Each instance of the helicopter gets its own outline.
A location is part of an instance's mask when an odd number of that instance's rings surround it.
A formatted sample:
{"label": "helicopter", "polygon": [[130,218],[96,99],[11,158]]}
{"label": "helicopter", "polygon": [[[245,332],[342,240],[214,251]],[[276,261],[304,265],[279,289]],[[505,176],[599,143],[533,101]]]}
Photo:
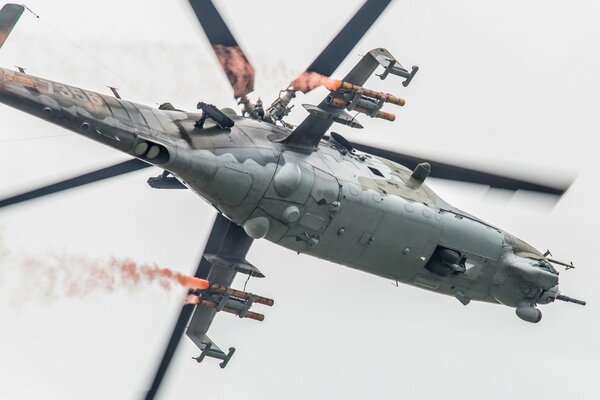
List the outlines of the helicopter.
{"label": "helicopter", "polygon": [[[559,263],[513,236],[445,203],[430,190],[425,182],[428,177],[455,177],[508,189],[525,189],[561,195],[566,189],[487,174],[352,143],[328,130],[334,122],[359,128],[358,122],[343,110],[361,112],[372,117],[393,118],[380,109],[386,103],[401,104],[401,98],[365,88],[366,79],[379,67],[383,79],[401,77],[407,87],[417,71],[404,69],[386,49],[373,49],[341,82],[325,82],[334,86],[329,96],[318,106],[307,106],[310,116],[296,128],[283,121],[297,87],[286,88],[266,111],[248,99],[253,79],[251,66],[244,63],[240,71],[230,67],[230,59],[247,61],[211,2],[190,2],[212,43],[243,106],[243,116],[201,102],[200,113],[187,113],[165,104],[158,110],[21,73],[3,70],[1,101],[137,157],[141,161],[129,162],[6,200],[2,206],[155,164],[165,169],[166,173],[148,181],[155,188],[190,188],[220,210],[197,275],[214,283],[229,285],[237,272],[260,277],[260,271],[244,259],[253,239],[265,238],[298,252],[323,258],[390,279],[456,297],[463,305],[473,301],[499,302],[515,308],[519,317],[529,322],[539,322],[542,313],[534,306],[558,300],[573,300],[558,292],[558,276],[552,264]],[[205,334],[215,313],[232,307],[239,316],[246,316],[256,296],[230,293],[228,298],[211,291],[197,296],[218,304],[184,307],[177,332],[183,332],[193,312],[188,334],[202,350],[198,362],[207,357],[220,358],[224,368],[234,351],[222,352]],[[306,72],[329,77],[337,62],[319,57]],[[367,2],[354,18],[380,15],[382,2]],[[335,38],[330,48],[338,49]],[[344,57],[348,49],[337,50]]]}

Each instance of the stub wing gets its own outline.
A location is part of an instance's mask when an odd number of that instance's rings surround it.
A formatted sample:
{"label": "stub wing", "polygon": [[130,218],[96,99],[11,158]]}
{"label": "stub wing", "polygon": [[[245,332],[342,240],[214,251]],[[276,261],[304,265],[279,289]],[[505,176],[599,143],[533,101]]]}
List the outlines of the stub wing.
{"label": "stub wing", "polygon": [[[230,287],[237,272],[235,268],[236,260],[240,263],[245,262],[245,258],[253,240],[245,234],[242,228],[234,224],[219,214],[216,220],[208,243],[202,258],[197,272],[197,276],[208,280],[212,283],[220,284],[226,287]],[[220,366],[225,367],[234,351],[231,347],[226,355],[206,334],[218,310],[217,308],[199,303],[195,308],[193,315],[187,329],[186,334],[199,348],[203,353],[196,359],[199,363],[207,356],[224,360]],[[229,263],[221,261],[229,258]]]}
{"label": "stub wing", "polygon": [[219,365],[224,369],[236,349],[232,347],[225,351],[208,337],[207,333],[217,313],[223,311],[240,317],[262,321],[265,316],[249,310],[256,303],[273,306],[273,300],[242,291],[235,290],[230,287],[237,273],[241,273],[256,277],[265,277],[260,271],[246,260],[246,256],[253,241],[242,228],[219,214],[216,218],[198,267],[195,276],[210,281],[209,289],[189,293],[187,304],[183,306],[154,378],[145,399],[153,399],[156,394],[180,340],[184,333],[200,348],[201,352],[194,360],[201,362],[207,357],[223,360]]}
{"label": "stub wing", "polygon": [[[336,122],[358,128],[363,127],[342,107],[331,104],[331,99],[341,98],[339,90],[332,90],[326,98],[317,106],[303,105],[309,112],[309,116],[287,137],[281,142],[293,147],[313,150],[335,121]],[[389,74],[398,75],[406,78],[405,83],[410,81],[416,70],[412,73],[407,72],[386,49],[380,48],[372,50],[364,56],[348,74],[343,78],[343,82],[362,87],[380,65],[385,69],[381,74],[382,80]]]}
{"label": "stub wing", "polygon": [[196,359],[199,363],[206,357],[211,357],[223,360],[220,366],[224,369],[235,350],[232,346],[227,353],[220,349],[206,334],[217,312],[223,311],[236,315],[241,318],[248,318],[262,321],[263,315],[249,311],[254,302],[266,304],[267,299],[230,288],[235,276],[238,272],[257,277],[265,277],[260,271],[246,260],[247,253],[253,241],[241,227],[219,215],[216,220],[197,272],[196,276],[207,280],[212,284],[210,289],[197,295],[193,295],[196,306],[193,315],[187,328],[186,335],[203,351]]}

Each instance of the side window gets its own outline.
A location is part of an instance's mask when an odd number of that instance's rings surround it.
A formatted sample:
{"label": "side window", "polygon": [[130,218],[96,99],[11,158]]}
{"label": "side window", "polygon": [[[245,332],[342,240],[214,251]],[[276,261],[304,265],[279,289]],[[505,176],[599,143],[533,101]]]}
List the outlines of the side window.
{"label": "side window", "polygon": [[376,168],[369,166],[369,170],[375,175],[380,177],[384,177],[384,175]]}

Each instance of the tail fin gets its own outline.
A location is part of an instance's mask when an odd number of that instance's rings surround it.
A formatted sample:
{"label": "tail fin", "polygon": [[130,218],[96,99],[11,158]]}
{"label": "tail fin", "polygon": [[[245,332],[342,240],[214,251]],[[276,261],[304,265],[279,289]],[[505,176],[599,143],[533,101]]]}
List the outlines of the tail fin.
{"label": "tail fin", "polygon": [[9,35],[19,19],[23,12],[25,8],[21,5],[15,4],[6,4],[0,11],[0,48],[2,47]]}

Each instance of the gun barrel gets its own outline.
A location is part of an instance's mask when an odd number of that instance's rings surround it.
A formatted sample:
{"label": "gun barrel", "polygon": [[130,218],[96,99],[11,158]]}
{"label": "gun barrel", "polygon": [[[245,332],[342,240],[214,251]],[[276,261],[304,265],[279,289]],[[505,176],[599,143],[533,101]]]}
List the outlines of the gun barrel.
{"label": "gun barrel", "polygon": [[556,300],[557,300],[574,303],[580,305],[585,306],[586,304],[586,302],[585,301],[573,298],[560,294],[556,296]]}

